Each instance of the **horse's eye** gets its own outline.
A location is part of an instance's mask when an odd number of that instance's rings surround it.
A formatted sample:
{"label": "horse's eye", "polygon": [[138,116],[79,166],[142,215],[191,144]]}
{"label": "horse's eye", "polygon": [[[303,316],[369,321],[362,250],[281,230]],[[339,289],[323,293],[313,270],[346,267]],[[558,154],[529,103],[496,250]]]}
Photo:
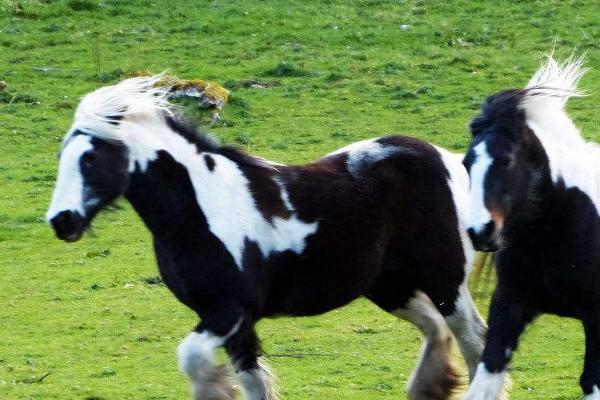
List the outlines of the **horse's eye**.
{"label": "horse's eye", "polygon": [[498,160],[498,162],[501,166],[506,167],[510,166],[512,162],[512,159],[508,157],[503,157]]}
{"label": "horse's eye", "polygon": [[81,156],[81,159],[84,164],[91,164],[97,159],[97,155],[95,152],[89,151],[88,151]]}

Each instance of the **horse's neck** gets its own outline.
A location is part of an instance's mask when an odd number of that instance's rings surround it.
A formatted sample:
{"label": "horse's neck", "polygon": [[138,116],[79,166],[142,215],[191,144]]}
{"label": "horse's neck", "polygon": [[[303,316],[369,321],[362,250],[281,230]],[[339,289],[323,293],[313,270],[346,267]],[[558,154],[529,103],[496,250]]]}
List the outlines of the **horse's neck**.
{"label": "horse's neck", "polygon": [[195,218],[197,224],[204,218],[197,204],[194,190],[187,169],[179,163],[166,151],[158,151],[152,160],[147,163],[144,169],[138,168],[132,173],[129,187],[125,195],[155,237],[167,239],[172,238],[176,239],[179,235],[185,231],[185,227],[191,218]]}
{"label": "horse's neck", "polygon": [[534,119],[529,119],[528,124],[540,141],[548,158],[551,177],[557,191],[561,191],[563,183],[567,189],[578,189],[590,198],[598,213],[600,214],[600,150],[596,145],[586,142],[581,136],[580,132],[565,111],[561,110],[550,114],[546,113]]}
{"label": "horse's neck", "polygon": [[253,165],[244,167],[231,159],[217,152],[170,153],[159,151],[155,160],[149,161],[145,170],[137,169],[133,174],[127,197],[155,236],[173,239],[180,237],[180,232],[194,232],[194,236],[205,235],[218,238],[232,256],[238,267],[242,268],[243,253],[248,242],[255,243],[263,255],[290,250],[298,253],[303,251],[306,237],[316,231],[318,223],[299,220],[284,182],[280,175],[272,169]]}

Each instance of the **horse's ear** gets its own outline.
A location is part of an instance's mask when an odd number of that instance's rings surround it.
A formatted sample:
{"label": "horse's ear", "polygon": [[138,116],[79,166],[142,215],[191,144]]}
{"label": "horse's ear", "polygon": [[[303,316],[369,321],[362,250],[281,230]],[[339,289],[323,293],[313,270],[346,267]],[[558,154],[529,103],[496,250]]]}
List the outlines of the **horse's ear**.
{"label": "horse's ear", "polygon": [[479,116],[474,118],[471,122],[469,126],[470,131],[473,137],[476,137],[484,130],[485,126],[485,119],[481,115]]}

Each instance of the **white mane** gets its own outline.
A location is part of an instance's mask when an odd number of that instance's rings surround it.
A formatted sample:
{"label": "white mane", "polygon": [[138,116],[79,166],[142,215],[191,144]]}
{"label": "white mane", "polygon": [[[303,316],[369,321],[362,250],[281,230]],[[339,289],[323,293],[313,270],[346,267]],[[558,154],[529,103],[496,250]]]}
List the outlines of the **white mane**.
{"label": "white mane", "polygon": [[115,124],[115,118],[125,118],[129,120],[138,121],[145,118],[155,120],[165,113],[171,114],[173,106],[167,101],[168,89],[155,87],[155,84],[163,78],[163,74],[147,77],[137,77],[124,80],[114,85],[100,88],[83,97],[76,111],[72,131],[79,129],[99,137],[121,140],[126,131],[123,127],[129,121],[124,121],[124,124]]}
{"label": "white mane", "polygon": [[534,75],[526,86],[527,89],[532,89],[534,93],[561,98],[565,104],[569,97],[582,96],[582,93],[577,91],[577,86],[580,79],[588,70],[587,68],[582,68],[584,61],[584,56],[575,59],[573,54],[561,64],[556,61],[551,54]]}
{"label": "white mane", "polygon": [[531,79],[526,88],[528,92],[523,103],[528,125],[534,132],[542,144],[549,159],[552,178],[555,183],[561,178],[567,187],[577,187],[588,194],[600,212],[600,148],[595,144],[586,142],[582,137],[578,129],[565,111],[564,107],[569,98],[584,96],[577,89],[578,82],[587,71],[583,66],[583,57],[576,58],[572,56],[562,63],[557,62],[551,54]]}

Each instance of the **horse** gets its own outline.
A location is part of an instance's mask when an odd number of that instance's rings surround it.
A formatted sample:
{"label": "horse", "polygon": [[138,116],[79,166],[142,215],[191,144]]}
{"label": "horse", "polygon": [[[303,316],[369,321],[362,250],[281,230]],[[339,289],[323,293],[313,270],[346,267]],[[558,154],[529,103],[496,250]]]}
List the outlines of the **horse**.
{"label": "horse", "polygon": [[522,332],[539,314],[546,313],[582,320],[586,338],[585,362],[580,382],[586,400],[600,400],[600,278],[600,147],[585,141],[564,109],[569,98],[582,95],[577,91],[578,82],[586,71],[582,66],[583,59],[571,57],[561,64],[550,55],[523,89],[504,90],[486,98],[479,115],[471,121],[472,138],[464,163],[470,174],[472,200],[468,223],[468,232],[476,249],[489,252],[496,251],[497,283],[489,310],[489,330],[482,359],[466,399],[494,400],[501,397],[507,368]]}
{"label": "horse", "polygon": [[154,87],[160,76],[132,78],[87,94],[81,101],[61,148],[57,180],[46,218],[60,240],[77,242],[99,212],[122,195],[134,208],[152,234],[155,254],[161,277],[179,301],[197,313],[200,322],[178,346],[179,368],[189,376],[194,399],[234,399],[234,394],[227,370],[213,361],[214,350],[222,346],[230,358],[246,400],[269,400],[277,398],[272,376],[264,360],[253,325],[263,317],[317,315],[342,306],[362,295],[384,310],[417,326],[425,336],[421,359],[407,389],[412,400],[446,399],[457,385],[459,376],[449,357],[453,334],[473,376],[482,351],[486,326],[473,303],[466,281],[475,255],[464,225],[469,203],[468,176],[460,157],[417,139],[403,136],[388,136],[354,143],[309,164],[293,166],[272,162],[218,142],[177,115],[166,90]]}

